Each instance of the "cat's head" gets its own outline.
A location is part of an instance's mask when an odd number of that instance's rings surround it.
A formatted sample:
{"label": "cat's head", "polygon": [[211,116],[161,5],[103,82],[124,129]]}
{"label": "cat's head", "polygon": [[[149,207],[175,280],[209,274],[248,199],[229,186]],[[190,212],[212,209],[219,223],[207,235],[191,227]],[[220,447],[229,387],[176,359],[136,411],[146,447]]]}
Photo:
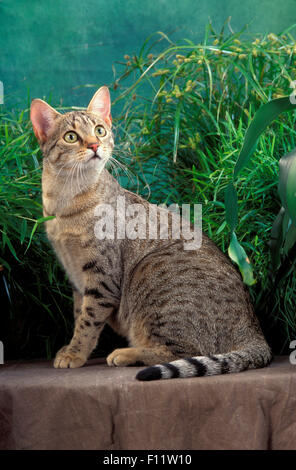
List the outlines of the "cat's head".
{"label": "cat's head", "polygon": [[44,155],[58,171],[70,169],[79,162],[82,169],[88,169],[101,170],[111,156],[114,143],[111,128],[112,123],[110,109],[111,111],[110,95],[107,87],[103,86],[96,92],[85,111],[73,111],[62,115],[41,99],[37,99],[33,100],[31,106],[31,119],[34,131]]}

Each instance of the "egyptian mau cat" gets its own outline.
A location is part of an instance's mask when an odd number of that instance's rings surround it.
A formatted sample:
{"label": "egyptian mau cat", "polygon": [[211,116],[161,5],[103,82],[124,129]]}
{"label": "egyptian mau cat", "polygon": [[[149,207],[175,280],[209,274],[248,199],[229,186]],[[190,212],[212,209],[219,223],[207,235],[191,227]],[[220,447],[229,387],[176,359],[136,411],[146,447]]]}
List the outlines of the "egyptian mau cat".
{"label": "egyptian mau cat", "polygon": [[[106,322],[117,332],[128,339],[130,347],[114,350],[107,358],[108,366],[149,365],[136,375],[138,380],[148,380],[211,375],[236,372],[268,365],[272,356],[253,311],[248,293],[236,268],[204,233],[200,249],[186,250],[182,239],[141,237],[130,239],[115,234],[115,238],[97,238],[95,210],[98,205],[115,209],[119,197],[124,197],[126,205],[137,204],[149,210],[152,206],[139,196],[122,188],[105,167],[112,154],[113,143],[110,97],[108,87],[102,87],[95,93],[86,111],[76,111],[60,114],[42,100],[32,100],[30,120],[44,156],[42,183],[44,216],[55,216],[46,222],[47,235],[73,286],[75,327],[71,342],[57,353],[54,363],[55,368],[73,368],[83,366],[96,345]],[[159,215],[162,209],[157,209],[158,225]]]}

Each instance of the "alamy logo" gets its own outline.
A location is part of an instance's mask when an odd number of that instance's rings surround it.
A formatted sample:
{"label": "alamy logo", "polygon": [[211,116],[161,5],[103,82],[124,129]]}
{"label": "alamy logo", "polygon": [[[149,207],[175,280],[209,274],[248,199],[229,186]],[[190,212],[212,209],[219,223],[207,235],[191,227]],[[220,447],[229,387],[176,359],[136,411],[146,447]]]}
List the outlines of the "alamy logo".
{"label": "alamy logo", "polygon": [[289,358],[290,362],[292,365],[296,365],[296,340],[292,340],[294,341],[291,341],[289,347],[290,349],[294,349],[290,354]]}
{"label": "alamy logo", "polygon": [[182,239],[184,250],[195,250],[201,248],[202,238],[202,204],[194,204],[194,224],[190,224],[190,204],[182,204],[182,209],[181,214],[178,204],[172,204],[168,206],[163,204],[159,206],[153,204],[145,205],[136,203],[132,204],[126,204],[125,196],[118,196],[115,205],[105,204],[100,204],[95,208],[94,215],[99,218],[94,227],[95,237],[101,240],[107,239],[111,240],[118,239],[128,239],[132,240],[139,239]]}
{"label": "alamy logo", "polygon": [[4,346],[2,341],[0,341],[0,365],[3,365],[4,363]]}
{"label": "alamy logo", "polygon": [[4,104],[4,86],[2,81],[0,81],[0,104]]}

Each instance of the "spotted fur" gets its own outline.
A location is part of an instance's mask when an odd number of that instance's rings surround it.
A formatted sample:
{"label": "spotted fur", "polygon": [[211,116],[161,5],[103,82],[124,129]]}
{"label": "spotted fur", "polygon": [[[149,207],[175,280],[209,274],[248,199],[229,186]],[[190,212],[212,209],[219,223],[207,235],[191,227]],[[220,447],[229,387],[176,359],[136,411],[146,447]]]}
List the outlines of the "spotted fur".
{"label": "spotted fur", "polygon": [[[204,233],[201,248],[192,251],[184,250],[183,240],[173,240],[170,231],[168,239],[131,239],[98,240],[94,233],[95,221],[94,210],[98,204],[108,203],[115,209],[118,196],[125,197],[126,204],[137,203],[147,209],[151,206],[145,199],[122,188],[105,167],[112,155],[113,141],[109,91],[104,86],[95,94],[86,111],[73,111],[62,115],[41,100],[33,100],[31,108],[31,120],[44,156],[42,183],[44,216],[55,216],[46,222],[47,235],[67,273],[73,289],[75,327],[71,342],[57,353],[54,363],[56,368],[77,367],[84,365],[97,343],[106,322],[117,332],[128,339],[130,347],[113,351],[106,359],[109,366],[148,365],[136,375],[139,380],[147,380],[210,375],[236,372],[266,366],[271,361],[271,353],[253,311],[248,292],[243,284],[239,273],[229,260]],[[69,143],[64,138],[68,132],[77,133],[77,141]],[[105,135],[98,135],[97,126],[103,126]],[[158,223],[164,209],[157,208]]]}

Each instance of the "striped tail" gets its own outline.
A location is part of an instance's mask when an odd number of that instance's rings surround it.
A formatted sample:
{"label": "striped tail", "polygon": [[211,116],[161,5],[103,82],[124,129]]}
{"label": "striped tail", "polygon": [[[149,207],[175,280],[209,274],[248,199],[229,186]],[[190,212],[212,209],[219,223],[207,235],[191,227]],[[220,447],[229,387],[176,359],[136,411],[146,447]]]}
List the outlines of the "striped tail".
{"label": "striped tail", "polygon": [[267,343],[257,343],[253,345],[249,345],[242,349],[223,354],[219,354],[206,356],[200,356],[181,359],[159,365],[148,367],[142,370],[136,375],[136,379],[143,381],[177,378],[185,378],[201,376],[207,376],[218,375],[228,373],[235,373],[250,369],[262,368],[268,365],[272,359],[272,353]]}

